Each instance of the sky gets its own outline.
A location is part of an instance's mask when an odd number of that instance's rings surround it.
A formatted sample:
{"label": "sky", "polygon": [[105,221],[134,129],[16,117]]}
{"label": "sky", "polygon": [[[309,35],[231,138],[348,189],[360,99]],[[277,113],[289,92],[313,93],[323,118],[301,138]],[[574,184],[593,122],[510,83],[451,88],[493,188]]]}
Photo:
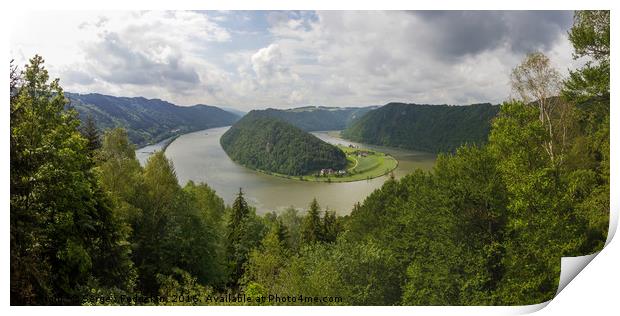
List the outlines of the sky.
{"label": "sky", "polygon": [[572,24],[572,11],[52,11],[48,12],[28,12],[11,30],[10,53],[17,65],[24,65],[35,53],[43,56],[52,78],[59,78],[64,91],[83,93],[100,93],[118,96],[158,98],[180,105],[206,104],[231,107],[245,111],[258,108],[287,108],[310,105],[341,106],[381,105],[390,102],[442,104],[500,103],[510,98],[509,73],[529,52],[540,51],[547,55],[558,70],[565,75],[581,63],[572,59],[573,50],[566,34]]}

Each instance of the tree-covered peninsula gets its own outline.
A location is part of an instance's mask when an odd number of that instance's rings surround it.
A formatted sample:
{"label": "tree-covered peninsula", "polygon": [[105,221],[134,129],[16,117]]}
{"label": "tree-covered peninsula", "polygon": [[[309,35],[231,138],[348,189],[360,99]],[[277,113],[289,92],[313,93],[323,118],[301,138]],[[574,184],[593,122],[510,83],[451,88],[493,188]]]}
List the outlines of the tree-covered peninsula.
{"label": "tree-covered peninsula", "polygon": [[335,146],[331,145],[304,131],[280,119],[269,117],[257,117],[252,111],[234,125],[221,137],[220,142],[224,150],[233,161],[250,168],[265,171],[295,176],[311,174],[322,169],[340,170],[346,168],[347,162],[345,153]]}

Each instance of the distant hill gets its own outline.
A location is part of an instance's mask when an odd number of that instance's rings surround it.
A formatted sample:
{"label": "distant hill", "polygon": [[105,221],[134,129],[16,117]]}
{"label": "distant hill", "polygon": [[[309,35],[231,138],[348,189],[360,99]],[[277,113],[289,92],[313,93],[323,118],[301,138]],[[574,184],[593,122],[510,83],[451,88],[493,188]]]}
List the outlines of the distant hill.
{"label": "distant hill", "polygon": [[342,130],[346,128],[349,124],[369,111],[377,107],[375,106],[361,107],[362,108],[350,107],[341,108],[337,107],[310,106],[291,109],[270,109],[252,111],[256,117],[272,117],[281,119],[303,130],[308,131]]}
{"label": "distant hill", "polygon": [[241,117],[248,113],[231,107],[217,106],[219,108],[226,111],[236,115],[240,117]]}
{"label": "distant hill", "polygon": [[434,105],[424,105],[397,103],[390,103],[382,107],[368,112],[342,132],[342,137],[355,141],[379,145],[398,147],[435,153],[440,152],[452,152],[465,143],[474,144],[486,143],[490,129],[491,121],[497,114],[499,110],[499,105],[483,104],[476,104],[464,106]]}
{"label": "distant hill", "polygon": [[222,135],[220,142],[224,150],[232,160],[249,168],[289,175],[306,175],[324,168],[343,169],[347,165],[346,155],[338,148],[321,140],[315,136],[296,127],[289,123],[277,118],[263,116],[257,111],[251,111]]}
{"label": "distant hill", "polygon": [[69,106],[76,109],[82,120],[91,114],[100,130],[104,130],[117,127],[123,127],[127,130],[130,140],[139,147],[160,141],[175,135],[203,129],[231,125],[238,120],[239,116],[214,106],[203,105],[185,106],[178,106],[168,102],[157,99],[148,99],[141,97],[117,97],[99,94],[86,94],[64,93],[70,101]]}

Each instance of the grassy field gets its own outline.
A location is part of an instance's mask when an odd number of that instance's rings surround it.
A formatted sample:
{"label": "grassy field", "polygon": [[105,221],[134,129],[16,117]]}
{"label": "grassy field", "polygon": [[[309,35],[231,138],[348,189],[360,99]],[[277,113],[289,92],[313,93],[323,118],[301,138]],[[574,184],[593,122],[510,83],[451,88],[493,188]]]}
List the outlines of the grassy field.
{"label": "grassy field", "polygon": [[[345,175],[331,175],[319,176],[315,174],[311,175],[297,176],[292,176],[258,170],[263,173],[276,176],[303,181],[328,182],[336,183],[339,182],[350,182],[354,181],[367,180],[382,176],[389,173],[397,167],[398,161],[390,155],[380,152],[372,150],[360,148],[352,148],[344,146],[338,146],[347,156],[348,163]],[[364,155],[358,155],[360,151],[364,152]]]}

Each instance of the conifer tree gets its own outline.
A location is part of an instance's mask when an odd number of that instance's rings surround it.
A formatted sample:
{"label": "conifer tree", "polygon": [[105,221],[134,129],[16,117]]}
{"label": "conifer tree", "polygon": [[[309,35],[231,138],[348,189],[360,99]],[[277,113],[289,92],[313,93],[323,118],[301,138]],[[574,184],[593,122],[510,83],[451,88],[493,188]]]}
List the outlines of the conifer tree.
{"label": "conifer tree", "polygon": [[308,212],[304,218],[301,228],[302,241],[307,244],[309,244],[323,240],[322,239],[322,230],[323,230],[319,211],[320,207],[315,197],[310,205]]}
{"label": "conifer tree", "polygon": [[337,221],[336,213],[333,211],[325,210],[323,219],[323,223],[322,242],[335,242],[339,233],[340,229],[339,225]]}
{"label": "conifer tree", "polygon": [[243,264],[247,261],[249,250],[243,243],[245,235],[247,232],[247,218],[250,211],[247,203],[244,198],[242,189],[240,188],[237,196],[233,204],[227,226],[228,234],[228,245],[227,249],[229,266],[231,270],[231,280],[232,284],[236,284],[243,274]]}
{"label": "conifer tree", "polygon": [[85,120],[80,127],[80,132],[84,138],[88,141],[87,147],[90,152],[93,152],[98,149],[102,147],[101,140],[101,136],[99,130],[96,125],[95,121],[92,115],[88,115]]}
{"label": "conifer tree", "polygon": [[290,234],[286,226],[283,224],[281,219],[277,219],[275,223],[274,222],[275,228],[276,232],[277,230],[278,239],[284,243],[283,245],[286,246],[288,245],[288,241],[290,237]]}

